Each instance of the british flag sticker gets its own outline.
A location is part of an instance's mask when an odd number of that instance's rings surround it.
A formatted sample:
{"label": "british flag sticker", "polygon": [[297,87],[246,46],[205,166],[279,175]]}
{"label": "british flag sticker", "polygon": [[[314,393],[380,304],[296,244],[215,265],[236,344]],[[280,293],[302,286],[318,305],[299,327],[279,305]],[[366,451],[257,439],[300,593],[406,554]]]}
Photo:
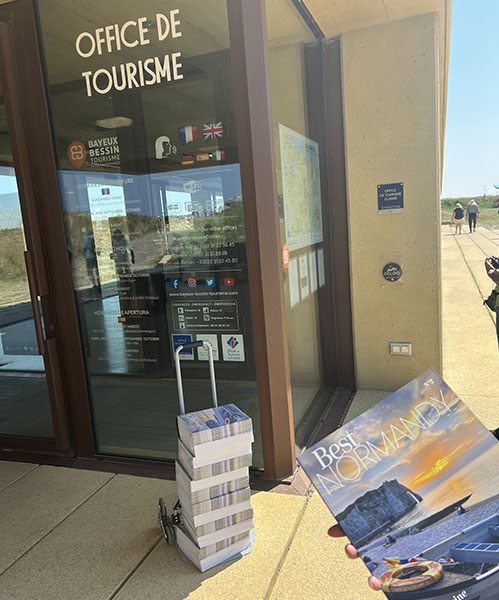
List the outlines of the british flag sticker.
{"label": "british flag sticker", "polygon": [[204,123],[202,127],[202,134],[205,141],[212,141],[216,139],[219,139],[223,137],[224,130],[222,122],[212,122],[210,123]]}

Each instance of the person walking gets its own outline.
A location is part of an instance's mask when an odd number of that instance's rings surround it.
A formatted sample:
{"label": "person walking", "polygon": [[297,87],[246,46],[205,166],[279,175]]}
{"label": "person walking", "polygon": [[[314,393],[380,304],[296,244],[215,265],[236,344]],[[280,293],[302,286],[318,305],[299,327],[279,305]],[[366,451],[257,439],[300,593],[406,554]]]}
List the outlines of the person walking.
{"label": "person walking", "polygon": [[466,211],[468,218],[469,227],[470,233],[476,230],[476,226],[477,218],[480,213],[479,208],[474,199],[472,199],[468,204]]}
{"label": "person walking", "polygon": [[83,241],[82,246],[86,262],[87,275],[92,285],[92,289],[96,289],[100,287],[100,282],[95,241],[94,235],[92,229],[86,229],[86,236]]}
{"label": "person walking", "polygon": [[462,226],[465,220],[465,212],[460,203],[456,203],[456,206],[452,214],[451,218],[451,222],[455,224],[455,234],[462,234]]}

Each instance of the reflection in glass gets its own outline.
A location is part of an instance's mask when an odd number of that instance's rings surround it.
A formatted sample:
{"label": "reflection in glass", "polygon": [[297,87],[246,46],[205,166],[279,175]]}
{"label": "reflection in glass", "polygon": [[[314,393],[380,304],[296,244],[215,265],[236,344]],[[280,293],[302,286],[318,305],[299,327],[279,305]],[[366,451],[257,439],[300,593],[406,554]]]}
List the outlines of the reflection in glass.
{"label": "reflection in glass", "polygon": [[[163,459],[177,456],[176,417],[178,410],[173,354],[179,344],[202,338],[214,344],[219,403],[235,403],[255,421],[254,466],[262,466],[253,342],[251,328],[242,198],[233,102],[225,2],[184,2],[176,16],[181,37],[164,36],[164,16],[178,7],[167,4],[161,8],[155,2],[121,2],[119,15],[104,3],[94,0],[67,5],[55,0],[39,0],[41,31],[45,54],[53,131],[57,145],[60,191],[90,389],[93,420],[98,451],[102,453]],[[147,15],[147,43],[131,46],[104,46],[100,54],[84,57],[91,47],[76,50],[75,43],[81,31],[81,22],[73,17],[78,4],[96,24],[122,24]],[[179,52],[182,78],[152,82],[149,77],[128,87],[114,84],[103,94],[96,89],[106,84],[105,74],[90,82],[90,94],[83,73],[96,72],[100,68],[112,73],[120,63],[151,66],[151,56],[163,61]],[[211,405],[206,351],[187,350],[181,355],[187,411],[197,410]],[[61,60],[59,49],[62,45],[71,51]]]}
{"label": "reflection in glass", "polygon": [[24,258],[25,244],[23,224],[16,177],[13,165],[4,105],[0,104],[0,216],[0,435],[45,438],[53,438],[52,420],[43,358],[39,353],[33,318],[33,313]]}
{"label": "reflection in glass", "polygon": [[[320,78],[321,48],[291,2],[280,0],[267,5],[269,67],[280,219],[281,243],[288,253],[289,265],[283,272],[295,436],[297,446],[302,449],[307,443],[337,384],[334,319],[329,259],[331,252],[330,238],[328,230],[329,214],[324,138],[324,117],[319,94],[322,84]],[[281,23],[286,23],[285,33]]]}

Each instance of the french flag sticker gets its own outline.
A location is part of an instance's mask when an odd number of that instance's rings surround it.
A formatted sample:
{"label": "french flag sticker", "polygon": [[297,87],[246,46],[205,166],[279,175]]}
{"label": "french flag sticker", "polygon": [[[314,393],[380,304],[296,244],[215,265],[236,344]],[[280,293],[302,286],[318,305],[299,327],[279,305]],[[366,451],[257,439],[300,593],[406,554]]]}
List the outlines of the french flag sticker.
{"label": "french flag sticker", "polygon": [[196,141],[198,138],[198,128],[195,126],[185,126],[179,129],[179,138],[182,144],[186,144],[190,142]]}

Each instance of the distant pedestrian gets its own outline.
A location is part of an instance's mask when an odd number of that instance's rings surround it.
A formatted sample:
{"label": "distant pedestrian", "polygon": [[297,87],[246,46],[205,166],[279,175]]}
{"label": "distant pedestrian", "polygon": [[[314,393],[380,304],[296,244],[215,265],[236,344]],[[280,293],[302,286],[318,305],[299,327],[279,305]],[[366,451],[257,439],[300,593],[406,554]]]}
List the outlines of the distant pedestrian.
{"label": "distant pedestrian", "polygon": [[469,227],[470,233],[476,231],[476,224],[478,216],[480,213],[479,208],[474,199],[472,199],[468,204],[466,211],[468,218]]}
{"label": "distant pedestrian", "polygon": [[460,203],[456,203],[456,206],[452,214],[451,222],[455,224],[455,234],[462,234],[462,226],[465,220],[465,213],[463,208]]}
{"label": "distant pedestrian", "polygon": [[86,229],[86,236],[83,241],[82,246],[86,262],[87,274],[93,289],[100,287],[100,281],[98,268],[96,248],[94,235],[92,229]]}

